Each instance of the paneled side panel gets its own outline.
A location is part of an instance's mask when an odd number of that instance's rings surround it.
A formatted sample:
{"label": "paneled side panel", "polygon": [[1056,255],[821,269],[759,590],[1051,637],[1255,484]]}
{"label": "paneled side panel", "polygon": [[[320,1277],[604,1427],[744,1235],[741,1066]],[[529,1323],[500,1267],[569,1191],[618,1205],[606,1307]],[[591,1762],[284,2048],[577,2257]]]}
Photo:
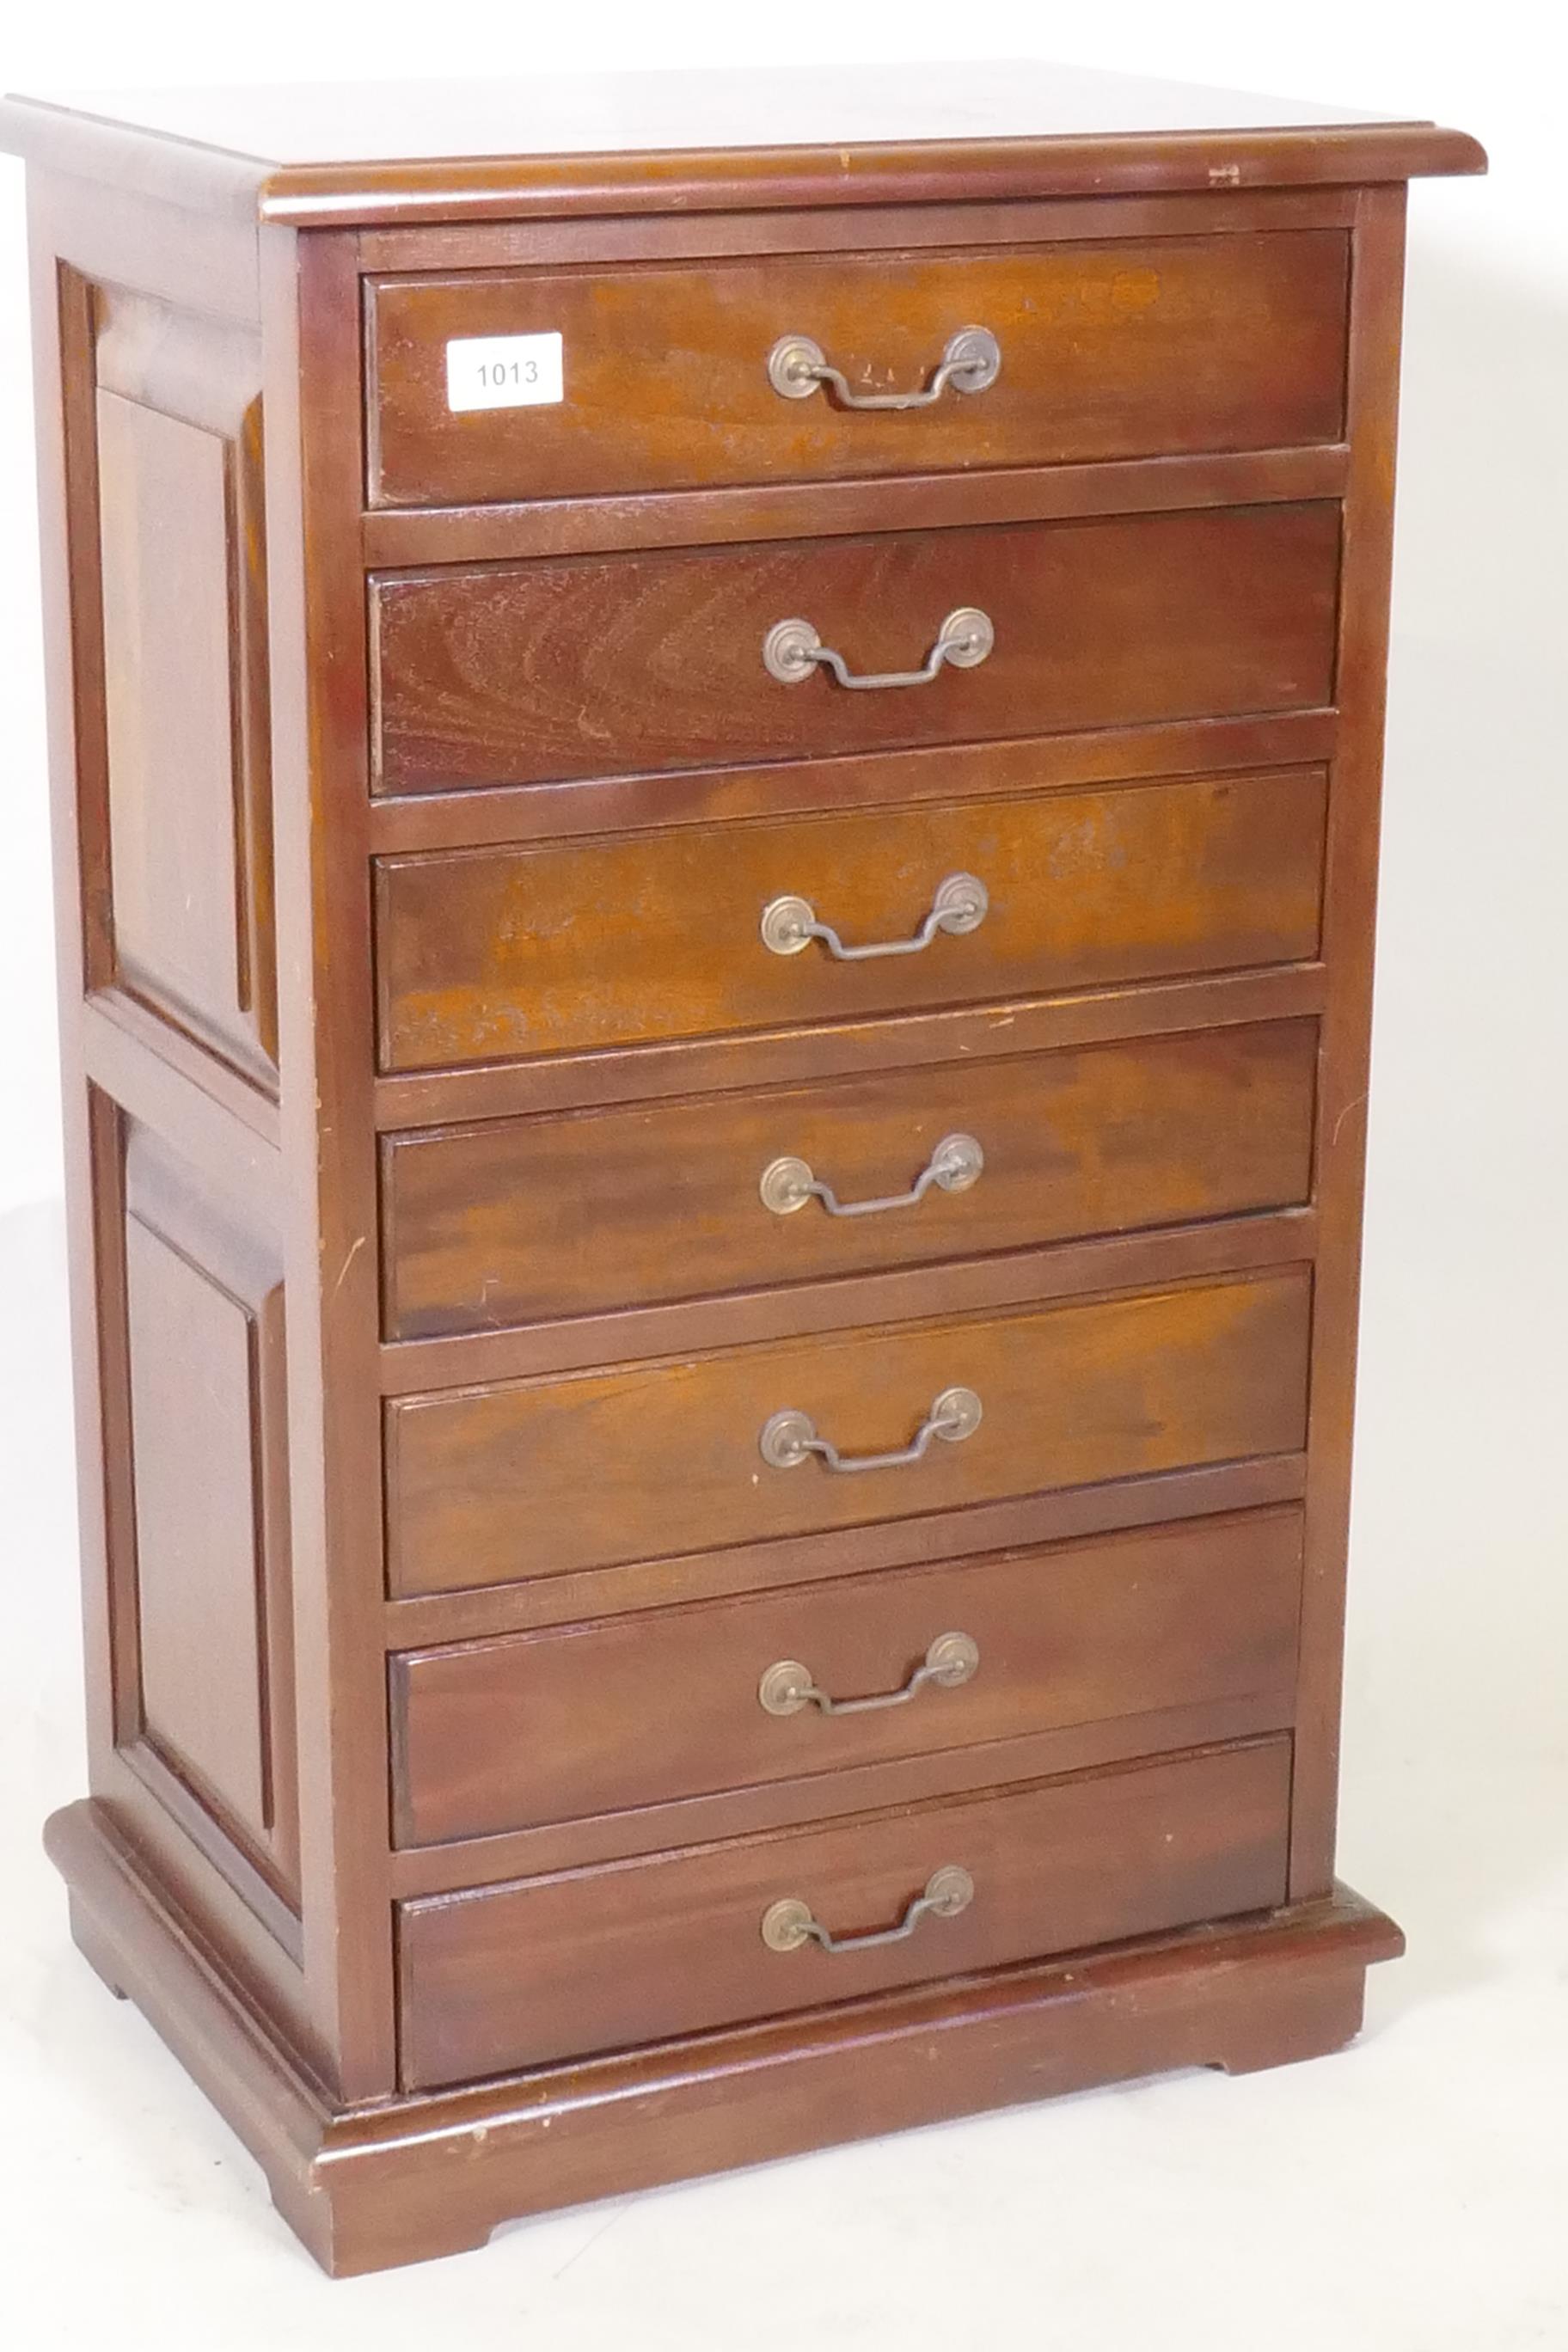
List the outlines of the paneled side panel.
{"label": "paneled side panel", "polygon": [[263,1637],[254,1570],[258,1501],[250,1423],[254,1399],[253,1323],[248,1311],[156,1235],[132,1220],[127,1236],[128,1298],[132,1349],[133,1423],[137,1433],[136,1522],[142,1706],[146,1733],[174,1763],[258,1833],[270,1827],[272,1803],[262,1706]]}
{"label": "paneled side panel", "polygon": [[98,297],[96,427],[110,896],[108,940],[100,944],[98,969],[270,1091],[275,1090],[276,1027],[260,486],[259,354],[252,340],[133,297]]}
{"label": "paneled side panel", "polygon": [[132,1129],[126,1159],[125,1307],[133,1499],[132,1509],[134,1606],[127,1617],[132,1656],[119,1660],[120,1739],[188,1816],[194,1805],[287,1896],[295,1889],[297,1843],[283,1381],[283,1297],[280,1263],[272,1239],[247,1233],[196,1190],[196,1179],[148,1134]]}

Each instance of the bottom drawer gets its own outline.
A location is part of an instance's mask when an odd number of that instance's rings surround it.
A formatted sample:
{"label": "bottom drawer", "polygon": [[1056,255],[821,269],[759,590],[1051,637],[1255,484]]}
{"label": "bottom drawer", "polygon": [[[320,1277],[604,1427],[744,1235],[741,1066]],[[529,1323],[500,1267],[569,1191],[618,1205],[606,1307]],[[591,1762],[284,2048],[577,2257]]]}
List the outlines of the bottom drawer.
{"label": "bottom drawer", "polygon": [[893,1987],[1012,1963],[1280,1904],[1284,1900],[1291,1742],[1284,1738],[988,1791],[811,1828],[402,1904],[398,1936],[404,2086],[415,2090],[858,1997]]}

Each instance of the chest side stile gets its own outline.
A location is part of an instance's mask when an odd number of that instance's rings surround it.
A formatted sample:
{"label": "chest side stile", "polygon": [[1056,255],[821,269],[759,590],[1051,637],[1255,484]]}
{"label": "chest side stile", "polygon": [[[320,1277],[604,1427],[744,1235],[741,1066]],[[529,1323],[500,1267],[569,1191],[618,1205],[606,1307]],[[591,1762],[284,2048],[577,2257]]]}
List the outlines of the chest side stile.
{"label": "chest side stile", "polygon": [[303,1774],[302,1851],[313,1894],[305,1956],[311,1993],[330,2028],[345,2096],[384,2095],[395,2081],[387,1880],[380,1425],[377,1370],[378,1257],[366,803],[366,657],[358,527],[363,457],[357,243],[353,231],[267,229],[260,242],[275,402],[268,459],[277,533],[271,564],[279,831],[283,1147],[289,1185],[289,1368]]}
{"label": "chest side stile", "polygon": [[1314,1167],[1320,1236],[1315,1280],[1312,1389],[1309,1430],[1306,1564],[1293,1796],[1290,1885],[1297,1898],[1321,1894],[1332,1884],[1372,1011],[1406,202],[1403,185],[1359,191],[1353,248],[1347,400],[1351,465],[1344,499],[1337,682],[1341,740],[1332,774],[1325,874],[1323,954],[1330,984],[1321,1039]]}

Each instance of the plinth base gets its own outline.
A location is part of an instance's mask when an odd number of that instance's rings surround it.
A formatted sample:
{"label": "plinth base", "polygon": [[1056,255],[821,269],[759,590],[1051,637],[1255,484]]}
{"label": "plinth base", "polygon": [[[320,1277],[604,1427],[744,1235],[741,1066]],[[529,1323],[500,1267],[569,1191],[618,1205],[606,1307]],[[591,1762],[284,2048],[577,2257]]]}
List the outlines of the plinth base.
{"label": "plinth base", "polygon": [[1399,1928],[1349,1890],[1284,1910],[644,2049],[370,2106],[334,2107],[205,1952],[94,1804],[84,1801],[48,1822],[47,1847],[68,1884],[75,1941],[111,1990],[134,2000],[264,2168],[279,2210],[332,2275],[356,2274],[477,2247],[504,2221],[840,2142],[1174,2068],[1209,2064],[1235,2074],[1321,2055],[1345,2045],[1361,2027],[1366,1967],[1404,1949]]}

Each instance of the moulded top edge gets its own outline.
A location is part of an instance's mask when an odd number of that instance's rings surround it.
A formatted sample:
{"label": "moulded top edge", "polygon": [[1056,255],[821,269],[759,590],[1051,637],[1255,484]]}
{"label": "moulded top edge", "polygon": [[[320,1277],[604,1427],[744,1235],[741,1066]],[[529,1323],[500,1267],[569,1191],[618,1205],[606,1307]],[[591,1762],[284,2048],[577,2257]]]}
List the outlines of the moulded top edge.
{"label": "moulded top edge", "polygon": [[1023,64],[536,78],[514,82],[380,84],[13,99],[0,104],[0,143],[41,163],[171,200],[223,204],[297,226],[345,226],[560,215],[1239,189],[1386,181],[1485,169],[1485,155],[1474,140],[1432,124],[1026,61]]}

